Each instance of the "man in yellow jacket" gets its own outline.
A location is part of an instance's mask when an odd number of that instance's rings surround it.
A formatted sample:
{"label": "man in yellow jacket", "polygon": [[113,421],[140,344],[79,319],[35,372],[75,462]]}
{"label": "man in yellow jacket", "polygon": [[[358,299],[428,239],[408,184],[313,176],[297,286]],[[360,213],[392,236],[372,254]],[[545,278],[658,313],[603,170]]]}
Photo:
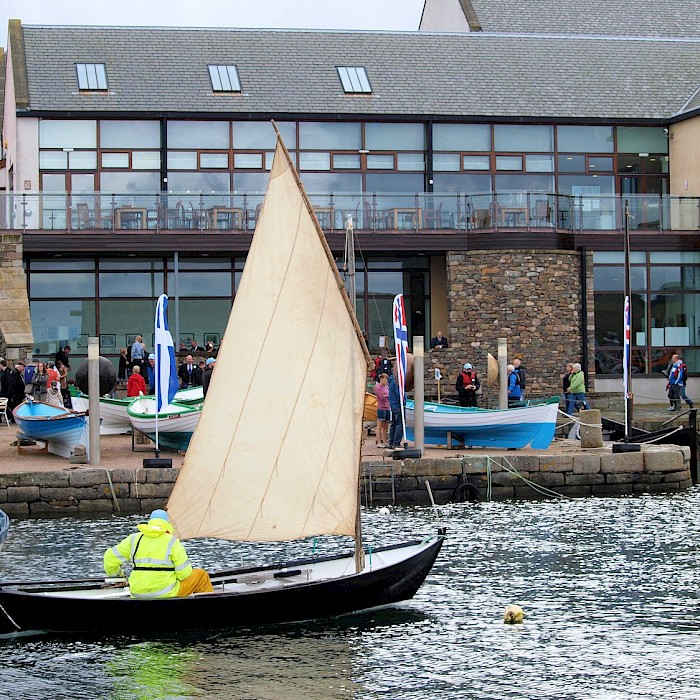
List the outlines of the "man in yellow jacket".
{"label": "man in yellow jacket", "polygon": [[148,522],[137,525],[139,532],[131,534],[115,546],[106,550],[104,556],[104,569],[108,576],[115,576],[121,573],[125,565],[130,565],[132,569],[129,579],[130,595],[136,598],[159,598],[186,597],[194,593],[213,592],[211,581],[207,572],[191,566],[184,546],[172,533],[174,529],[165,510],[156,509],[151,514]]}

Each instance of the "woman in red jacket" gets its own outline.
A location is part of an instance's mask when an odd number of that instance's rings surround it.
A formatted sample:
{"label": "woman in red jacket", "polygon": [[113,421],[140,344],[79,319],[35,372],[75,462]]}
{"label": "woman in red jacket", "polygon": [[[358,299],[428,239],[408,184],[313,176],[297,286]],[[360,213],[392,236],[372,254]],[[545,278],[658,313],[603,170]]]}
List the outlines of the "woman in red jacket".
{"label": "woman in red jacket", "polygon": [[127,383],[127,397],[136,397],[141,393],[145,395],[147,392],[146,384],[141,372],[139,365],[135,365],[132,369],[132,373],[129,377]]}

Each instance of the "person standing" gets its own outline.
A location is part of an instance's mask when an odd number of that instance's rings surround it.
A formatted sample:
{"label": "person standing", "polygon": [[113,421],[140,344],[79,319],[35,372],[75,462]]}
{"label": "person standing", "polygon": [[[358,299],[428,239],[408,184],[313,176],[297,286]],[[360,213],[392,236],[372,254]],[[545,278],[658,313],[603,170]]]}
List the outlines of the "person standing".
{"label": "person standing", "polygon": [[430,349],[440,349],[449,347],[447,339],[443,335],[441,330],[438,330],[436,336],[430,340]]}
{"label": "person standing", "polygon": [[673,364],[669,373],[668,394],[671,405],[668,410],[672,412],[680,410],[681,392],[684,386],[683,380],[682,363],[678,354],[674,354],[671,359]]}
{"label": "person standing", "polygon": [[137,335],[131,347],[131,353],[130,351],[132,367],[138,366],[142,374],[143,372],[145,359],[146,359],[145,345],[143,342],[141,335]]}
{"label": "person standing", "polygon": [[174,528],[166,511],[157,508],[151,513],[148,522],[137,525],[138,532],[131,534],[115,546],[106,550],[103,559],[104,570],[108,576],[123,575],[123,566],[130,565],[129,585],[130,595],[135,598],[148,598],[152,599],[186,597],[195,593],[214,592],[208,572],[191,566],[185,548],[174,534]]}
{"label": "person standing", "polygon": [[152,352],[148,357],[147,373],[148,391],[148,395],[155,395],[155,384],[156,380],[155,375],[155,362],[156,356]]}
{"label": "person standing", "polygon": [[132,369],[132,373],[127,382],[127,397],[135,397],[147,393],[147,389],[145,381],[141,373],[140,366],[135,364]]}
{"label": "person standing", "polygon": [[391,423],[389,437],[389,448],[396,448],[400,447],[403,434],[402,411],[400,389],[398,384],[393,374],[390,374],[388,379],[389,393],[389,401],[391,412]]}
{"label": "person standing", "polygon": [[69,359],[69,355],[71,352],[71,346],[66,345],[59,349],[55,356],[54,361],[56,364],[60,361],[69,370],[71,369]]}
{"label": "person standing", "polygon": [[576,408],[590,409],[586,400],[585,395],[586,388],[585,383],[585,376],[583,372],[580,363],[573,363],[573,371],[570,377],[569,389],[571,398],[570,406],[567,407],[567,412],[570,416]]}
{"label": "person standing", "polygon": [[202,373],[199,367],[194,364],[193,355],[187,355],[184,363],[178,368],[178,376],[181,382],[181,388],[186,388],[194,386],[200,386],[202,383]]}
{"label": "person standing", "polygon": [[526,389],[526,370],[522,363],[522,360],[518,358],[514,358],[513,363],[514,369],[518,374],[520,382],[521,400],[524,398]]}
{"label": "person standing", "polygon": [[376,443],[379,448],[384,448],[388,446],[387,437],[388,426],[391,419],[391,410],[389,400],[389,377],[386,373],[382,373],[374,388],[377,399],[377,418]]}
{"label": "person standing", "polygon": [[13,410],[25,400],[25,389],[24,374],[25,364],[21,361],[17,361],[14,366],[10,371],[8,379],[8,399],[7,408],[8,418],[14,422]]}
{"label": "person standing", "polygon": [[38,401],[46,401],[48,377],[46,370],[46,365],[43,361],[38,361],[36,370],[32,379],[32,383],[34,388],[33,395]]}
{"label": "person standing", "polygon": [[686,391],[687,383],[688,369],[682,357],[678,357],[681,364],[681,372],[683,384],[681,390],[681,399],[685,401],[690,408],[694,408],[694,404],[692,400],[687,396]]}
{"label": "person standing", "polygon": [[215,358],[210,357],[206,360],[205,367],[202,377],[203,396],[206,397],[212,377],[216,362]]}
{"label": "person standing", "polygon": [[460,406],[467,407],[477,407],[477,392],[480,387],[480,381],[471,363],[465,363],[462,370],[458,376],[456,381],[455,388],[457,390]]}
{"label": "person standing", "polygon": [[522,395],[520,383],[519,373],[515,371],[515,367],[512,363],[507,366],[507,394],[509,407],[521,401]]}
{"label": "person standing", "polygon": [[123,386],[126,384],[128,376],[129,359],[128,356],[127,348],[121,348],[120,353],[117,377],[117,381]]}
{"label": "person standing", "polygon": [[59,375],[59,386],[64,407],[68,408],[72,408],[72,404],[68,388],[67,381],[68,369],[62,361],[58,360],[55,365],[56,370]]}
{"label": "person standing", "polygon": [[574,368],[573,363],[566,363],[566,371],[562,378],[563,397],[565,401],[565,412],[570,415],[573,413],[573,400],[571,396],[570,387],[571,375],[573,374]]}
{"label": "person standing", "polygon": [[9,394],[8,391],[8,386],[9,378],[11,371],[8,366],[7,362],[4,358],[0,358],[0,397],[4,398],[8,398]]}

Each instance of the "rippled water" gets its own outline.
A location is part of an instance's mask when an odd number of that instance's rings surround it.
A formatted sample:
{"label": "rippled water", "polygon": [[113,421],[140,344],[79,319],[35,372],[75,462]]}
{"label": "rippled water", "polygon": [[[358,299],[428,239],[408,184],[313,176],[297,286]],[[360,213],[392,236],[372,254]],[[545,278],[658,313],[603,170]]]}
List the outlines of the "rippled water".
{"label": "rippled water", "polygon": [[[450,536],[431,575],[413,600],[400,606],[322,622],[164,637],[144,636],[106,638],[43,636],[6,638],[0,642],[0,698],[140,698],[325,699],[579,698],[607,700],[646,698],[700,698],[696,664],[700,658],[697,546],[700,529],[700,487],[680,495],[631,498],[507,503],[455,504],[441,509]],[[0,555],[0,579],[99,575],[103,549],[125,535],[138,518],[117,517],[93,520],[13,521],[10,540]],[[375,510],[363,514],[367,542],[376,545],[412,539],[434,531],[434,515],[426,508],[397,508],[388,521]],[[260,561],[253,546],[194,541],[187,546],[192,559],[212,569]],[[524,625],[504,626],[501,613],[508,603],[520,604],[527,614]],[[279,558],[309,555],[312,544],[287,545]]]}

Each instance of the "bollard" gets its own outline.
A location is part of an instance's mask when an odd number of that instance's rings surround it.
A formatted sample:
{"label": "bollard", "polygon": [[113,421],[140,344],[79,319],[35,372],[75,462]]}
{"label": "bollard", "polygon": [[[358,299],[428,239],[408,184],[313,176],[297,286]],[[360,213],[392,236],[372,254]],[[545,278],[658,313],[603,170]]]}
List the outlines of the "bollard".
{"label": "bollard", "polygon": [[603,443],[601,419],[601,412],[598,408],[579,411],[579,420],[581,421],[580,432],[581,448],[592,448],[603,447]]}

